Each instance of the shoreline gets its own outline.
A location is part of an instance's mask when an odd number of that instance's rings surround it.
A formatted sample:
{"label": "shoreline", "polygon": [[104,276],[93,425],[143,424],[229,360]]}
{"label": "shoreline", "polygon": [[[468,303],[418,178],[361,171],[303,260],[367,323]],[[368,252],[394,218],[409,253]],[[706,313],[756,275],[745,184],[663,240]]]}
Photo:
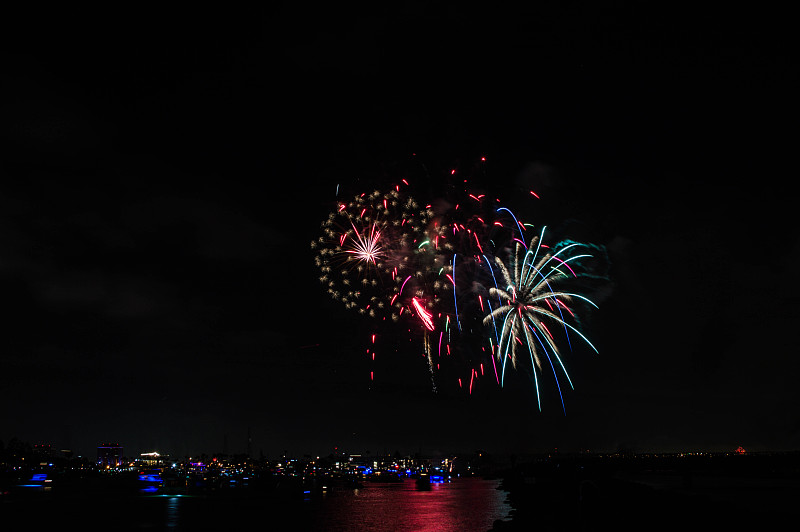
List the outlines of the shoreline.
{"label": "shoreline", "polygon": [[595,460],[570,457],[522,465],[506,472],[499,488],[507,492],[508,502],[512,508],[509,520],[495,522],[489,532],[499,532],[535,529],[539,531],[558,530],[674,530],[689,527],[712,527],[717,530],[753,530],[800,515],[796,502],[800,497],[800,474],[794,462],[772,462],[765,468],[741,468],[742,463],[728,462],[724,467],[710,468],[708,462],[696,462],[687,467],[653,468],[651,463],[643,467],[631,467],[631,463],[619,462],[604,463]]}

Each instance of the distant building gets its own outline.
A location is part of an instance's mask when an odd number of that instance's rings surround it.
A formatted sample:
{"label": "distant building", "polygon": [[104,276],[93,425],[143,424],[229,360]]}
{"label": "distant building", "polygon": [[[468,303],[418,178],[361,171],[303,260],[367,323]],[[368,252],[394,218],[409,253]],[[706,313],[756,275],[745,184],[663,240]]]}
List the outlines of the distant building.
{"label": "distant building", "polygon": [[50,444],[34,444],[32,449],[34,454],[37,459],[45,461],[42,465],[46,465],[48,459],[52,459],[53,457],[57,456],[55,451]]}
{"label": "distant building", "polygon": [[169,455],[162,455],[157,452],[150,452],[148,453],[141,453],[140,458],[136,459],[136,463],[140,465],[151,466],[161,466],[166,464],[169,459]]}
{"label": "distant building", "polygon": [[122,465],[123,453],[123,447],[116,443],[112,444],[108,443],[109,444],[102,444],[97,447],[97,464],[102,467],[118,467]]}

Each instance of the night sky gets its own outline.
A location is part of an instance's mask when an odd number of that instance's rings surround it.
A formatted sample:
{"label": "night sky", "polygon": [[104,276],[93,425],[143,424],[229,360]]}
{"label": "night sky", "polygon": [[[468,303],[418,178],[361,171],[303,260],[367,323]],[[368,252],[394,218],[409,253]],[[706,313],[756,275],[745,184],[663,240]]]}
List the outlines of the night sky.
{"label": "night sky", "polygon": [[[249,431],[252,455],[326,454],[336,447],[351,452],[532,452],[550,449],[608,451],[733,450],[796,450],[800,444],[797,265],[799,261],[795,198],[796,165],[786,153],[796,145],[795,62],[790,58],[784,14],[628,6],[559,8],[530,2],[510,10],[468,9],[407,2],[363,11],[295,5],[259,9],[65,10],[8,17],[20,48],[2,57],[0,221],[0,283],[5,311],[0,339],[0,439],[48,443],[90,456],[101,441],[119,441],[131,455],[154,450],[175,455],[246,451]],[[433,189],[455,168],[467,173],[484,156],[484,180],[539,223],[570,229],[576,238],[607,247],[611,280],[585,330],[601,354],[579,350],[566,358],[576,390],[565,393],[566,417],[548,380],[541,414],[530,392],[433,393],[418,337],[361,318],[329,298],[320,284],[309,245],[339,194],[391,187],[401,173],[425,166]],[[376,330],[387,346],[371,383],[363,349]],[[541,200],[523,197],[534,188]]]}

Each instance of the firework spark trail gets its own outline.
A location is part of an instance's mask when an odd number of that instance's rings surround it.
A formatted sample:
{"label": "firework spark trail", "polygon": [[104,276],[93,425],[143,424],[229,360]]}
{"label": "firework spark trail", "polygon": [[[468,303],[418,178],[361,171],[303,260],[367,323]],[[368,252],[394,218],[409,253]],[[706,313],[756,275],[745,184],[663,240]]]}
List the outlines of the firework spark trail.
{"label": "firework spark trail", "polygon": [[[489,309],[489,315],[492,319],[492,331],[495,337],[498,346],[500,342],[497,333],[496,324],[494,320],[493,308],[489,299],[487,299],[486,302]],[[491,263],[485,255],[481,255],[484,259],[484,263],[489,269],[492,280],[496,289],[498,288],[496,278],[494,274],[494,271],[491,266]],[[491,358],[497,383],[500,384],[500,377],[498,376],[494,353],[494,346],[492,345],[492,349]]]}
{"label": "firework spark trail", "polygon": [[451,279],[453,286],[453,293],[455,312],[456,320],[459,330],[461,330],[461,326],[459,318],[459,314],[457,301],[456,294],[456,284],[454,280],[456,276],[455,269],[457,255],[454,253],[452,261],[452,271],[453,275]]}
{"label": "firework spark trail", "polygon": [[[536,330],[531,329],[538,342],[541,346],[544,353],[552,370],[559,394],[563,411],[566,416],[566,411],[564,403],[563,394],[561,388],[560,383],[551,359],[544,344],[541,341],[535,331]],[[554,356],[560,361],[560,359],[554,351]],[[571,384],[572,384],[567,373],[567,378]],[[541,411],[541,404],[539,404],[540,409]],[[563,363],[562,366],[563,369]],[[566,375],[566,369],[565,372]]]}
{"label": "firework spark trail", "polygon": [[[571,352],[571,334],[576,334],[596,352],[588,338],[566,320],[578,321],[576,314],[570,307],[575,301],[597,307],[588,297],[561,289],[561,283],[586,275],[583,259],[593,255],[574,253],[575,248],[584,244],[563,239],[552,248],[544,245],[545,227],[526,244],[525,234],[535,226],[522,223],[511,210],[485,198],[481,191],[467,190],[434,216],[430,201],[423,209],[397,185],[387,192],[362,193],[349,202],[343,201],[337,184],[335,210],[322,225],[324,235],[311,244],[319,252],[315,260],[321,270],[320,280],[334,299],[361,313],[386,320],[414,319],[420,328],[434,393],[440,364],[470,366],[469,394],[481,387],[485,356],[491,359],[497,385],[504,386],[507,368],[517,369],[529,359],[540,412],[542,408],[540,378],[543,368],[550,365],[564,411],[564,398],[559,373],[574,387],[551,330],[564,336]],[[477,340],[472,324],[476,321],[484,326],[489,349],[459,348]],[[431,334],[438,333],[437,360],[434,365]],[[464,366],[457,370],[459,387],[466,388]],[[510,253],[502,261],[498,255],[511,247]],[[442,359],[443,342],[448,356]],[[452,294],[448,294],[448,282],[452,284]],[[438,315],[430,310],[439,307]],[[517,356],[526,351],[529,357]]]}
{"label": "firework spark trail", "polygon": [[[534,336],[536,336],[534,331],[528,327],[525,328],[526,337],[526,341],[531,359],[532,368],[534,365],[534,356],[533,351],[531,347],[532,344],[528,335],[528,330],[534,333]],[[533,373],[534,381],[534,385],[536,390],[537,398],[537,403],[540,413],[541,411],[541,400],[539,392],[538,377],[536,372],[534,369]]]}
{"label": "firework spark trail", "polygon": [[412,297],[412,304],[419,315],[421,320],[426,328],[430,331],[433,331],[435,328],[433,324],[432,318],[432,314],[428,311],[424,307],[420,301],[416,297]]}
{"label": "firework spark trail", "polygon": [[[353,248],[343,250],[347,253],[351,253],[357,260],[375,265],[377,265],[377,259],[383,256],[384,253],[380,245],[381,231],[377,229],[374,223],[370,228],[370,233],[368,237],[363,234],[356,228],[354,224],[351,224],[356,238],[353,238]],[[342,246],[347,238],[347,234],[342,234],[340,241]]]}
{"label": "firework spark trail", "polygon": [[[553,268],[545,275],[541,273],[542,269],[549,264],[550,260],[554,259],[567,266],[577,279],[577,275],[567,263],[581,258],[592,257],[587,254],[577,255],[569,258],[565,261],[559,258],[558,255],[576,246],[582,245],[578,243],[569,244],[551,256],[545,255],[546,260],[538,267],[534,266],[537,255],[540,247],[544,247],[542,243],[546,227],[544,226],[536,243],[537,243],[533,258],[531,259],[527,274],[525,274],[525,265],[530,249],[526,254],[525,259],[523,259],[523,284],[528,284],[528,278],[532,270],[542,278],[534,288],[534,290],[543,282],[547,284],[549,290],[558,310],[562,321],[564,317],[561,311],[562,306],[574,317],[574,313],[567,306],[557,299],[554,292],[547,279],[554,271],[559,273],[562,277],[566,277],[560,270]],[[566,324],[564,324],[565,335],[570,350],[572,350],[571,340],[569,336]],[[534,246],[533,239],[530,247]],[[593,305],[592,301],[588,301]]]}
{"label": "firework spark trail", "polygon": [[[567,322],[561,308],[567,309],[571,316],[575,315],[565,303],[573,298],[585,301],[596,307],[588,298],[575,293],[554,290],[551,283],[564,280],[568,276],[550,264],[554,261],[562,265],[588,255],[578,255],[564,259],[556,257],[577,244],[566,246],[552,255],[546,254],[537,261],[544,233],[543,228],[541,234],[533,238],[523,257],[520,257],[523,247],[518,244],[511,255],[508,266],[496,257],[495,262],[507,289],[503,290],[496,286],[489,289],[490,296],[498,300],[501,304],[482,319],[485,326],[491,324],[496,335],[499,328],[498,351],[502,356],[501,386],[504,381],[506,366],[509,359],[515,369],[519,363],[518,346],[525,345],[530,356],[534,383],[537,389],[537,401],[540,401],[538,386],[538,373],[542,368],[541,356],[545,357],[552,370],[564,411],[563,393],[552,357],[556,359],[571,387],[574,388],[553,337],[542,319],[546,318],[563,325],[565,332],[574,331],[597,353],[595,348],[583,334]],[[498,326],[498,317],[503,317],[502,324]],[[552,300],[558,313],[553,311]],[[576,278],[575,271],[569,268]]]}
{"label": "firework spark trail", "polygon": [[[496,212],[505,211],[509,213],[514,220],[516,229],[520,229],[521,225],[515,216],[512,211],[511,211],[507,208],[503,207],[499,207]],[[521,230],[520,231],[520,237],[524,237]],[[519,241],[522,242],[523,247],[528,247],[523,243],[525,242]]]}
{"label": "firework spark trail", "polygon": [[[552,288],[547,280],[547,276],[542,275],[541,269],[549,263],[551,259],[555,258],[565,264],[567,263],[557,258],[557,255],[574,246],[567,246],[548,259],[539,267],[534,266],[538,252],[542,244],[546,227],[543,227],[540,235],[536,241],[536,249],[526,276],[525,271],[525,262],[530,251],[527,252],[523,261],[523,284],[527,284],[531,270],[535,271],[538,275],[542,276],[542,280],[537,285],[541,284],[541,282],[545,282],[550,290],[551,295],[556,302],[562,321],[564,318],[558,300],[554,295]],[[569,349],[572,350],[571,340],[570,340],[567,327],[564,326],[565,335],[568,343]],[[532,239],[531,247],[535,246]],[[545,298],[545,302],[550,303]],[[548,275],[553,271],[555,270],[551,270]],[[549,256],[545,255],[545,259]]]}
{"label": "firework spark trail", "polygon": [[432,351],[431,349],[429,332],[425,331],[423,343],[424,347],[424,351],[427,360],[432,389],[433,394],[438,392],[436,384],[435,373],[433,368]]}

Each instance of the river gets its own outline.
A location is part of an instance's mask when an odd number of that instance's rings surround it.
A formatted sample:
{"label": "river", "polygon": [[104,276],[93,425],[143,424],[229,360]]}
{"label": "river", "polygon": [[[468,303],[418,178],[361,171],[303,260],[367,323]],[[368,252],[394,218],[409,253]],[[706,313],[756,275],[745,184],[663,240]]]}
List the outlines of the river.
{"label": "river", "polygon": [[217,496],[136,495],[113,497],[52,497],[45,495],[0,503],[0,518],[4,523],[28,530],[59,530],[74,526],[76,530],[220,531],[233,530],[271,531],[278,530],[306,531],[423,532],[484,532],[490,530],[495,520],[508,520],[511,508],[506,501],[507,492],[497,489],[500,481],[477,478],[457,478],[449,482],[431,485],[427,490],[419,490],[413,480],[391,483],[366,483],[363,488],[336,491],[304,499],[278,499],[265,494]]}

